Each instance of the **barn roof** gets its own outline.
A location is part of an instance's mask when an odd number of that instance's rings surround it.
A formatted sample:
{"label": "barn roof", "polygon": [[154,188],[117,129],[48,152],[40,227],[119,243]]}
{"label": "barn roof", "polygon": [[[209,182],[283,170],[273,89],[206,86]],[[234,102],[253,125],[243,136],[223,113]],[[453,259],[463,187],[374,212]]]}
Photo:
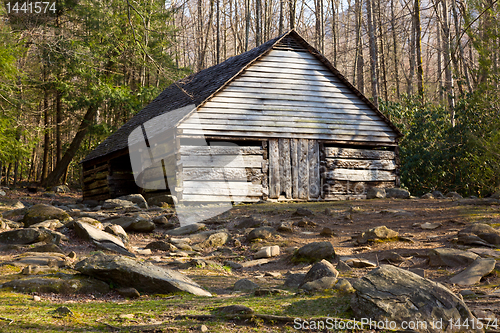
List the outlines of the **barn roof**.
{"label": "barn roof", "polygon": [[394,131],[398,137],[402,136],[401,132],[362,94],[336,70],[328,60],[310,45],[293,29],[286,33],[240,55],[232,57],[221,63],[186,77],[174,83],[167,88],[155,99],[90,153],[86,157],[82,162],[87,162],[127,148],[129,135],[138,126],[160,115],[192,104],[199,106],[209,99],[217,92],[223,88],[251,64],[267,53],[277,44],[285,38],[292,38],[320,60],[326,66],[360,98],[368,104]]}

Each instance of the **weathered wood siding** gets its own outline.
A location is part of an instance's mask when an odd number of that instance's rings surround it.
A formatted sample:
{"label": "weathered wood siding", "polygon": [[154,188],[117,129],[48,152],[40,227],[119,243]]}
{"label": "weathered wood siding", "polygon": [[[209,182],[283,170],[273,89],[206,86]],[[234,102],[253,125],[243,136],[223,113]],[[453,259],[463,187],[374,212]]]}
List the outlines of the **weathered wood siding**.
{"label": "weathered wood siding", "polygon": [[364,195],[369,187],[391,188],[396,186],[397,173],[396,156],[394,151],[361,149],[330,147],[324,147],[323,155],[324,159],[321,163],[323,186],[323,191],[325,199],[329,199],[347,195]]}
{"label": "weathered wood siding", "polygon": [[102,163],[86,167],[84,165],[82,177],[83,197],[84,200],[104,200],[110,198],[110,195],[108,183],[109,170],[107,161]]}
{"label": "weathered wood siding", "polygon": [[[314,56],[305,49],[298,47],[287,50],[277,47],[265,56],[251,65],[226,87],[217,93],[206,103],[198,109],[198,114],[204,134],[230,136],[317,139],[347,142],[365,142],[383,144],[395,144],[396,134],[380,116],[355,94],[334,74]],[[179,126],[185,134],[201,134],[199,127],[188,118]]]}
{"label": "weathered wood siding", "polygon": [[183,201],[211,202],[234,201],[254,202],[262,199],[264,192],[267,196],[267,191],[262,185],[264,179],[263,166],[266,162],[263,156],[264,151],[261,146],[212,146],[181,146],[178,166],[181,171],[180,183],[176,189],[179,199]]}

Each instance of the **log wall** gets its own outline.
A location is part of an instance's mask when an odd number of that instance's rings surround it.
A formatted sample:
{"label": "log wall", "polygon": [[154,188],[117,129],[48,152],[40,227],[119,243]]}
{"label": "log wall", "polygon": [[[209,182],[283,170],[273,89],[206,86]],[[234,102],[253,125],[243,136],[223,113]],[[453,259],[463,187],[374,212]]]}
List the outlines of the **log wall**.
{"label": "log wall", "polygon": [[323,154],[324,158],[321,162],[323,193],[325,199],[330,199],[343,198],[350,195],[355,195],[362,198],[366,193],[366,190],[371,187],[392,188],[396,186],[398,169],[397,164],[396,155],[394,151],[345,148],[327,146],[323,148]]}
{"label": "log wall", "polygon": [[220,202],[224,201],[255,202],[261,200],[267,191],[262,184],[268,181],[263,171],[266,167],[264,157],[264,150],[261,145],[250,146],[241,144],[241,146],[212,145],[208,146],[188,146],[180,145],[178,167],[181,174],[179,185],[176,189],[178,199],[182,201],[203,202]]}

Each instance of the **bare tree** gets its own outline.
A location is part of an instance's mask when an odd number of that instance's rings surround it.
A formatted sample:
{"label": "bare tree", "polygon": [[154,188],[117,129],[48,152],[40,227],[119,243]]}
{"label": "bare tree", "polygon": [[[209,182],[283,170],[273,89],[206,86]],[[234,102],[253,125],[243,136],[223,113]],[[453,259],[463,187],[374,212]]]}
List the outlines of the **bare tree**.
{"label": "bare tree", "polygon": [[372,95],[373,100],[374,104],[378,107],[378,88],[379,84],[378,75],[378,64],[377,43],[375,33],[375,29],[373,19],[373,5],[372,0],[366,0],[367,20],[369,36],[370,52],[371,75]]}

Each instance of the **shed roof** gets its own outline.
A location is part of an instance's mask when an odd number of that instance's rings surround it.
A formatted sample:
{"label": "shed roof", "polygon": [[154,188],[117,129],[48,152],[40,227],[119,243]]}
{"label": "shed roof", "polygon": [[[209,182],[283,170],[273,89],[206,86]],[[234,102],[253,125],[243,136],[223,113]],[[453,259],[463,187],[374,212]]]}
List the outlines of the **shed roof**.
{"label": "shed roof", "polygon": [[270,51],[274,46],[287,37],[293,38],[315,56],[326,66],[358,96],[368,104],[395,132],[398,136],[402,136],[401,132],[362,94],[339,73],[328,60],[310,45],[293,29],[284,34],[240,55],[232,57],[221,63],[186,77],[174,83],[167,88],[156,98],[125,124],[105,140],[90,153],[86,157],[82,162],[87,162],[127,148],[129,135],[136,127],[162,114],[193,104],[197,107],[207,101],[217,92],[226,86],[240,73],[252,63]]}

